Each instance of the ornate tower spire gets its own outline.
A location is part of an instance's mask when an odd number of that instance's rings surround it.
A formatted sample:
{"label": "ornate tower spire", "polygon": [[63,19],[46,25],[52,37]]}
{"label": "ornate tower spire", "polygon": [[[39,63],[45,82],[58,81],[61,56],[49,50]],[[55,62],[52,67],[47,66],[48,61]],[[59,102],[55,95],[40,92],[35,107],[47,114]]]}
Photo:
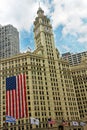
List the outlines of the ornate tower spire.
{"label": "ornate tower spire", "polygon": [[37,12],[38,16],[39,17],[44,15],[44,11],[42,10],[40,6],[39,7],[39,8]]}

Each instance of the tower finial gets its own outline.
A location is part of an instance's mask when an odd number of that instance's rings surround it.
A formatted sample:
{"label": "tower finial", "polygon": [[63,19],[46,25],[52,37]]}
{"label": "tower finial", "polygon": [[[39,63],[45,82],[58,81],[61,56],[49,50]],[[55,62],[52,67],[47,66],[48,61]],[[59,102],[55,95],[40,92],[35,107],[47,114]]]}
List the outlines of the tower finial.
{"label": "tower finial", "polygon": [[39,1],[39,9],[40,7],[40,0]]}
{"label": "tower finial", "polygon": [[39,16],[43,15],[44,11],[41,9],[40,4],[40,0],[38,0],[39,6],[37,13]]}

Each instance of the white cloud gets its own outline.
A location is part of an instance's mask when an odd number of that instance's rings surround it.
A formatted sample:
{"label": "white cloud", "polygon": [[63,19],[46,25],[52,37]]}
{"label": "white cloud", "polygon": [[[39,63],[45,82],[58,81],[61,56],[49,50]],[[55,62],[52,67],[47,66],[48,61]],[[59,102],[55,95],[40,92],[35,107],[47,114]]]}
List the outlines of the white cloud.
{"label": "white cloud", "polygon": [[78,41],[81,42],[87,41],[86,36],[87,38],[87,23],[83,21],[83,19],[87,19],[87,1],[85,0],[53,0],[54,10],[53,14],[52,12],[53,26],[55,28],[59,26],[59,25],[63,25],[64,27],[62,32],[63,36],[66,36],[68,34],[74,35],[78,37]]}
{"label": "white cloud", "polygon": [[67,52],[71,51],[70,50],[70,48],[66,45],[62,45],[61,48],[63,49]]}
{"label": "white cloud", "polygon": [[[84,20],[82,19],[87,19],[87,1],[85,0],[52,0],[52,2],[49,1],[51,0],[41,0],[40,4],[42,9],[45,11],[45,15],[51,15],[53,27],[55,30],[59,25],[63,25],[64,27],[62,32],[63,36],[66,36],[68,34],[74,35],[78,37],[78,41],[82,43],[82,42],[87,41],[86,36],[87,38],[87,23],[82,21]],[[37,10],[39,6],[39,0],[0,0],[0,24],[2,25],[11,24],[15,26],[19,31],[23,29],[29,31],[33,24],[33,22],[36,16]],[[52,9],[53,7],[53,12],[52,12],[51,8]],[[51,14],[49,13],[51,10]]]}
{"label": "white cloud", "polygon": [[[35,20],[36,15],[39,5],[39,4],[38,0],[32,0],[34,1],[30,0],[0,0],[0,24],[2,25],[11,24],[18,28],[18,30],[24,29],[26,30],[30,30],[30,29],[33,24],[34,18]],[[48,7],[48,3],[46,1],[45,5],[42,3],[40,3],[42,8],[47,12],[48,11],[46,5],[45,7],[46,3]]]}
{"label": "white cloud", "polygon": [[78,42],[83,43],[85,43],[86,44],[86,48],[87,46],[87,35],[83,35],[85,36],[81,36],[78,38]]}

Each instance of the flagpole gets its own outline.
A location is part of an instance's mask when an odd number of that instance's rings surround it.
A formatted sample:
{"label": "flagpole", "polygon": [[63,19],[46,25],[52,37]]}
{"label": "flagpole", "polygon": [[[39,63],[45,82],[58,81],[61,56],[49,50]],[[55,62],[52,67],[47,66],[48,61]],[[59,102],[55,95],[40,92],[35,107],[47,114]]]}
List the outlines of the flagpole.
{"label": "flagpole", "polygon": [[7,126],[6,121],[6,111],[5,113],[5,130],[6,130]]}
{"label": "flagpole", "polygon": [[47,120],[47,124],[48,130],[49,130],[49,124]]}
{"label": "flagpole", "polygon": [[7,129],[6,119],[5,122],[5,130]]}
{"label": "flagpole", "polygon": [[30,130],[31,130],[31,125],[30,118],[29,118]]}

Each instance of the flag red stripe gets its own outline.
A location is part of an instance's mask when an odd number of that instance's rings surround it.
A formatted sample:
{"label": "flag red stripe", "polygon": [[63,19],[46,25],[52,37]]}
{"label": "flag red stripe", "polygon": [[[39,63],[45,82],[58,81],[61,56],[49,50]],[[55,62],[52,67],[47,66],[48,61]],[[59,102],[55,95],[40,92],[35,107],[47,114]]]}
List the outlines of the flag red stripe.
{"label": "flag red stripe", "polygon": [[16,91],[16,119],[20,118],[19,117],[19,101],[18,88],[18,75],[16,78],[16,88],[17,86]]}
{"label": "flag red stripe", "polygon": [[19,79],[19,75],[18,78],[18,94],[19,102],[18,107],[19,105],[19,119],[21,116],[20,117],[21,114],[20,109],[21,111],[20,106],[20,99],[21,101],[20,96],[20,86]]}
{"label": "flag red stripe", "polygon": [[10,115],[10,91],[8,91],[8,115]]}
{"label": "flag red stripe", "polygon": [[25,109],[24,99],[25,101],[24,96],[24,85],[23,74],[22,77],[22,108],[23,108],[22,112],[22,116],[24,116],[24,109],[25,111],[24,107]]}
{"label": "flag red stripe", "polygon": [[[25,106],[24,110],[24,114],[26,117],[26,99],[25,96],[26,98],[25,93],[26,95],[25,90],[25,77],[24,80],[24,108]],[[24,75],[23,76],[24,78]]]}
{"label": "flag red stripe", "polygon": [[10,91],[11,99],[11,115],[13,118],[13,98],[12,91]]}
{"label": "flag red stripe", "polygon": [[[18,108],[18,91],[14,92],[16,93],[16,119],[18,119],[18,112],[17,114]],[[16,90],[19,88],[17,86],[18,86],[16,81],[16,87],[17,87]],[[17,78],[16,76],[16,80],[17,82]]]}
{"label": "flag red stripe", "polygon": [[25,105],[26,109],[25,107],[26,111],[25,109],[26,113],[26,117],[28,117],[28,114],[27,105],[26,92],[26,84],[25,80],[26,82],[26,78],[25,74],[23,75],[24,79],[24,93],[25,101]]}
{"label": "flag red stripe", "polygon": [[22,78],[20,74],[20,100],[21,98],[20,102],[21,114],[21,119],[22,117]]}
{"label": "flag red stripe", "polygon": [[12,89],[12,105],[13,109],[12,107],[12,114],[14,118],[14,93]]}
{"label": "flag red stripe", "polygon": [[23,91],[22,88],[23,84],[22,83],[22,75],[20,75],[20,100],[21,102],[20,103],[21,107],[20,105],[21,111],[21,117],[23,117],[22,114],[23,114],[22,111],[23,113],[22,102],[23,102],[22,97],[23,97],[22,92]]}
{"label": "flag red stripe", "polygon": [[20,112],[19,110],[20,116],[21,119],[21,78],[19,74],[18,79],[18,86],[19,90],[18,88],[19,98],[19,108]]}
{"label": "flag red stripe", "polygon": [[15,119],[16,117],[16,93],[15,92],[17,91],[13,90],[13,95],[14,99],[13,106],[14,107],[13,112]]}
{"label": "flag red stripe", "polygon": [[10,89],[10,105],[11,103],[10,115],[13,116],[12,110],[13,108],[13,106],[12,102],[13,104],[12,99],[12,91]]}
{"label": "flag red stripe", "polygon": [[11,116],[11,109],[12,105],[11,100],[11,92],[9,90],[9,111],[10,109],[9,113]]}

